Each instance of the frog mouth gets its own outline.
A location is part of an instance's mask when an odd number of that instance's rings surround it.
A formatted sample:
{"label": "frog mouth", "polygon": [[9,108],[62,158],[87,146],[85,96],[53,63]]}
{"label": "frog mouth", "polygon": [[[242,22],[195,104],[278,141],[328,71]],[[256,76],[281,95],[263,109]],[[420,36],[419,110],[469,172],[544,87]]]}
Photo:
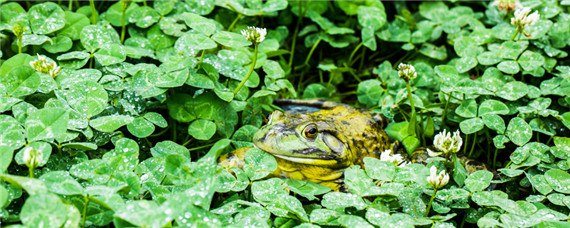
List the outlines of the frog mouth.
{"label": "frog mouth", "polygon": [[328,166],[335,165],[337,164],[337,160],[333,159],[323,159],[307,157],[287,156],[286,155],[272,154],[274,156],[278,158],[296,163],[306,164],[322,166]]}

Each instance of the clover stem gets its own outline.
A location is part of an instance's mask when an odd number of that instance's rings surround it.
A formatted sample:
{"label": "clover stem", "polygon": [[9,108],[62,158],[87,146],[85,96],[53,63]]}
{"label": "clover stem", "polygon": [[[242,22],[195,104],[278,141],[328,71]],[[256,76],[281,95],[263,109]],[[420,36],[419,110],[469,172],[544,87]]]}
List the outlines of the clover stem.
{"label": "clover stem", "polygon": [[516,30],[515,31],[515,32],[511,38],[511,41],[514,41],[517,36],[520,32],[521,29],[517,26]]}
{"label": "clover stem", "polygon": [[498,154],[498,148],[495,148],[493,160],[493,170],[496,166],[496,162]]}
{"label": "clover stem", "polygon": [[413,113],[417,112],[415,110],[415,108],[414,103],[412,98],[411,87],[408,81],[406,81],[406,83],[407,95],[411,106],[412,112]]}
{"label": "clover stem", "polygon": [[30,178],[34,178],[34,167],[33,166],[29,166],[28,168],[29,172],[29,176]]}
{"label": "clover stem", "polygon": [[97,16],[96,14],[97,12],[95,6],[94,0],[89,0],[90,4],[91,14],[91,24],[96,24],[97,20]]}
{"label": "clover stem", "polygon": [[250,68],[246,76],[242,80],[238,86],[234,91],[234,96],[237,94],[247,81],[253,72],[257,61],[258,45],[257,43],[254,43],[254,51],[252,63]]}
{"label": "clover stem", "polygon": [[475,133],[473,139],[473,140],[470,151],[468,157],[471,157],[472,153],[473,153],[476,142],[477,137],[477,133]]}
{"label": "clover stem", "polygon": [[304,63],[305,66],[308,65],[309,61],[317,47],[321,41],[320,37],[313,45]]}
{"label": "clover stem", "polygon": [[446,98],[446,101],[442,116],[441,118],[442,128],[445,127],[445,119],[446,115],[449,105],[449,101],[451,97],[450,96],[447,100]]}
{"label": "clover stem", "polygon": [[128,8],[128,4],[129,3],[126,2],[122,3],[122,7],[121,24],[121,44],[125,43],[124,42],[126,30],[126,9]]}
{"label": "clover stem", "polygon": [[205,54],[205,49],[201,51],[201,54],[199,62],[197,65],[201,65],[203,61]]}
{"label": "clover stem", "polygon": [[434,188],[434,192],[431,197],[426,210],[425,216],[427,217],[429,215],[433,201],[434,201],[437,191],[437,188]]}
{"label": "clover stem", "polygon": [[304,3],[302,0],[299,4],[301,14],[300,15],[297,20],[296,26],[295,29],[293,36],[292,45],[291,43],[291,48],[288,65],[290,69],[292,67],[295,51],[296,43],[298,35],[300,28],[301,23],[306,11],[306,7],[305,9],[303,9]]}
{"label": "clover stem", "polygon": [[238,13],[238,14],[231,24],[230,25],[227,30],[227,31],[231,31],[239,19],[241,18],[242,14]]}
{"label": "clover stem", "polygon": [[357,51],[362,47],[363,43],[364,42],[360,42],[351,53],[349,56],[348,62],[352,65],[354,64],[353,62],[353,58]]}
{"label": "clover stem", "polygon": [[469,136],[469,134],[466,134],[465,139],[465,145],[463,150],[463,154],[466,154],[467,152],[467,148]]}
{"label": "clover stem", "polygon": [[69,0],[68,3],[68,9],[69,11],[73,11],[72,8],[73,4],[73,0]]}
{"label": "clover stem", "polygon": [[88,205],[90,201],[90,197],[88,196],[84,196],[84,199],[85,201],[82,213],[82,227],[85,227],[86,217],[86,216]]}
{"label": "clover stem", "polygon": [[18,44],[17,42],[18,48],[18,53],[22,53],[23,43],[22,38],[23,40],[23,35],[21,35],[17,37],[18,39]]}

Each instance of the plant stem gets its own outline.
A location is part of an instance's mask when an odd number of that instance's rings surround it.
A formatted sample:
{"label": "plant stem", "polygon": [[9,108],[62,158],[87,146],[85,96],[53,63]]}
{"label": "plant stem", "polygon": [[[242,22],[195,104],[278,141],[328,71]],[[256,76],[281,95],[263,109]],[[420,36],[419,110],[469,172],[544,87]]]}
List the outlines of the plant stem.
{"label": "plant stem", "polygon": [[437,192],[437,188],[434,188],[434,192],[431,197],[427,207],[425,215],[426,217],[428,216],[431,209],[432,204],[435,198]]}
{"label": "plant stem", "polygon": [[72,8],[73,4],[73,0],[69,0],[68,3],[68,9],[69,11],[73,11]]}
{"label": "plant stem", "polygon": [[32,166],[28,167],[29,172],[29,176],[30,178],[34,178],[34,168],[35,167]]}
{"label": "plant stem", "polygon": [[441,119],[441,124],[442,128],[445,127],[445,118],[449,107],[449,103],[451,96],[449,96],[449,97],[446,101],[443,113]]}
{"label": "plant stem", "polygon": [[254,70],[257,61],[258,45],[257,43],[254,43],[254,51],[252,63],[250,68],[247,74],[234,91],[234,97],[244,85],[247,81],[251,75]]}
{"label": "plant stem", "polygon": [[123,44],[125,39],[126,27],[126,9],[128,8],[128,4],[127,2],[123,2],[122,5],[121,26],[121,44]]}
{"label": "plant stem", "polygon": [[22,53],[23,45],[23,40],[22,42],[23,36],[24,35],[21,35],[17,37],[18,39],[18,44],[17,42],[18,48],[18,52],[19,54]]}
{"label": "plant stem", "polygon": [[493,160],[493,168],[494,170],[496,166],[496,162],[498,154],[498,148],[495,148]]}
{"label": "plant stem", "polygon": [[201,65],[203,61],[205,54],[205,50],[204,48],[201,52],[201,54],[199,62],[197,65]]}
{"label": "plant stem", "polygon": [[520,32],[520,30],[517,26],[517,30],[516,28],[515,32],[511,38],[511,41],[514,41],[517,36]]}
{"label": "plant stem", "polygon": [[363,43],[364,42],[360,42],[351,53],[349,56],[349,58],[348,62],[352,65],[354,64],[353,62],[353,58],[357,51],[362,47]]}
{"label": "plant stem", "polygon": [[467,152],[467,148],[469,136],[469,134],[466,134],[465,139],[465,145],[464,147],[463,154],[466,154]]}
{"label": "plant stem", "polygon": [[474,133],[473,141],[472,144],[468,157],[471,157],[472,154],[475,146],[477,137],[477,133]]}
{"label": "plant stem", "polygon": [[95,6],[94,0],[89,0],[90,4],[91,16],[91,24],[96,24],[97,20],[97,16],[96,14],[97,12]]}
{"label": "plant stem", "polygon": [[237,22],[241,18],[242,14],[238,13],[238,14],[231,24],[230,25],[227,30],[227,31],[231,31]]}
{"label": "plant stem", "polygon": [[86,216],[88,205],[90,201],[90,197],[88,196],[84,196],[84,200],[85,200],[84,206],[82,214],[83,215],[82,218],[82,227],[85,227],[86,217]]}
{"label": "plant stem", "polygon": [[316,48],[319,44],[321,40],[320,37],[313,45],[309,53],[306,58],[305,62],[304,63],[305,66],[308,65],[309,61],[313,54],[316,49]]}
{"label": "plant stem", "polygon": [[208,144],[192,148],[189,148],[188,151],[193,151],[201,149],[210,147],[214,145],[214,143],[209,143],[211,144]]}
{"label": "plant stem", "polygon": [[414,103],[412,98],[411,87],[409,83],[410,82],[406,82],[407,95],[410,102],[411,107],[412,111],[412,113],[416,113]]}
{"label": "plant stem", "polygon": [[[293,36],[292,44],[290,53],[288,65],[290,69],[292,67],[295,51],[297,38],[298,36],[298,34],[302,20],[306,11],[305,10],[301,10],[302,13],[300,15],[297,19],[297,21],[295,29]],[[304,5],[303,3],[305,2],[301,1],[299,4],[300,9],[302,9]]]}

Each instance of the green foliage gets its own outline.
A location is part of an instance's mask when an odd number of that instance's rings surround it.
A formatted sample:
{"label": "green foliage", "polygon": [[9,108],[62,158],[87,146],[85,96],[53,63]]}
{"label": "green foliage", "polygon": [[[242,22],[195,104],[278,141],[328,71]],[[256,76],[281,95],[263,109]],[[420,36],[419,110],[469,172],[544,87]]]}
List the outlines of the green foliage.
{"label": "green foliage", "polygon": [[[80,2],[0,2],[0,225],[64,227],[93,226],[202,226],[307,227],[330,226],[362,227],[415,226],[446,226],[565,227],[570,213],[570,111],[570,63],[567,50],[570,45],[570,1],[522,1],[522,5],[540,13],[539,21],[520,30],[509,22],[514,13],[489,3],[476,1],[422,2],[341,1],[231,0],[200,1],[158,1]],[[417,148],[431,146],[436,132],[459,130],[464,141],[460,152],[490,167],[473,173],[456,158],[429,158],[426,164],[397,165],[373,158],[364,158],[365,167],[353,166],[344,171],[346,191],[336,192],[316,183],[270,176],[278,166],[274,156],[252,147],[252,138],[274,107],[273,100],[280,98],[319,98],[344,102],[388,117],[387,133],[411,154]],[[243,168],[222,169],[216,162],[219,156],[239,148],[247,149]],[[436,190],[427,182],[431,165],[450,174],[451,182]],[[249,26],[266,27],[267,35],[262,42],[249,39],[239,32]],[[398,67],[401,62],[413,65],[418,76],[406,82],[399,76]],[[42,71],[33,67],[41,58],[61,68]]]}

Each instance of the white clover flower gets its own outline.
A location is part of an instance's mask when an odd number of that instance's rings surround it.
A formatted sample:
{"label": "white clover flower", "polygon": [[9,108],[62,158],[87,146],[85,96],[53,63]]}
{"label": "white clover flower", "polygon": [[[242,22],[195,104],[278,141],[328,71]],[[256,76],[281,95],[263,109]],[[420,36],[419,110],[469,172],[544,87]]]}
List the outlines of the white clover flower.
{"label": "white clover flower", "polygon": [[449,175],[443,169],[438,175],[437,173],[437,169],[435,166],[431,166],[430,170],[430,174],[427,178],[428,183],[435,189],[439,189],[446,185],[449,181]]}
{"label": "white clover flower", "polygon": [[428,155],[432,157],[436,157],[444,153],[442,152],[437,152],[433,151],[428,148],[427,151]]}
{"label": "white clover flower", "polygon": [[448,132],[444,129],[443,131],[437,134],[434,138],[434,143],[433,141],[434,146],[436,149],[444,154],[455,153],[457,153],[460,149],[462,145],[462,139],[458,130],[454,132],[452,137],[451,132]]}
{"label": "white clover flower", "polygon": [[61,69],[55,62],[51,60],[46,58],[46,56],[37,54],[37,60],[31,61],[29,63],[32,68],[37,71],[41,73],[48,74],[52,77],[54,78],[58,75],[61,70]]}
{"label": "white clover flower", "polygon": [[383,161],[389,162],[399,166],[403,166],[408,164],[400,154],[396,154],[392,155],[392,151],[389,149],[384,151],[383,151],[380,156],[380,160]]}
{"label": "white clover flower", "polygon": [[265,38],[267,34],[267,30],[264,28],[260,28],[252,26],[248,26],[247,29],[241,30],[241,34],[247,38],[250,41],[254,43],[261,43]]}
{"label": "white clover flower", "polygon": [[399,77],[403,79],[407,82],[416,78],[417,76],[417,74],[415,69],[411,64],[407,64],[401,63],[398,66],[398,71]]}
{"label": "white clover flower", "polygon": [[540,16],[538,12],[536,11],[533,13],[529,15],[530,11],[531,13],[531,8],[527,7],[522,7],[524,8],[519,8],[515,10],[514,15],[515,16],[511,18],[511,24],[517,26],[517,28],[523,28],[534,24],[539,20]]}
{"label": "white clover flower", "polygon": [[38,165],[44,163],[41,151],[38,151],[33,148],[34,147],[29,146],[24,149],[22,159],[24,163],[27,167],[34,168],[40,166]]}
{"label": "white clover flower", "polygon": [[53,64],[52,69],[49,70],[48,74],[53,78],[54,78],[58,75],[61,70],[61,68],[54,63]]}

